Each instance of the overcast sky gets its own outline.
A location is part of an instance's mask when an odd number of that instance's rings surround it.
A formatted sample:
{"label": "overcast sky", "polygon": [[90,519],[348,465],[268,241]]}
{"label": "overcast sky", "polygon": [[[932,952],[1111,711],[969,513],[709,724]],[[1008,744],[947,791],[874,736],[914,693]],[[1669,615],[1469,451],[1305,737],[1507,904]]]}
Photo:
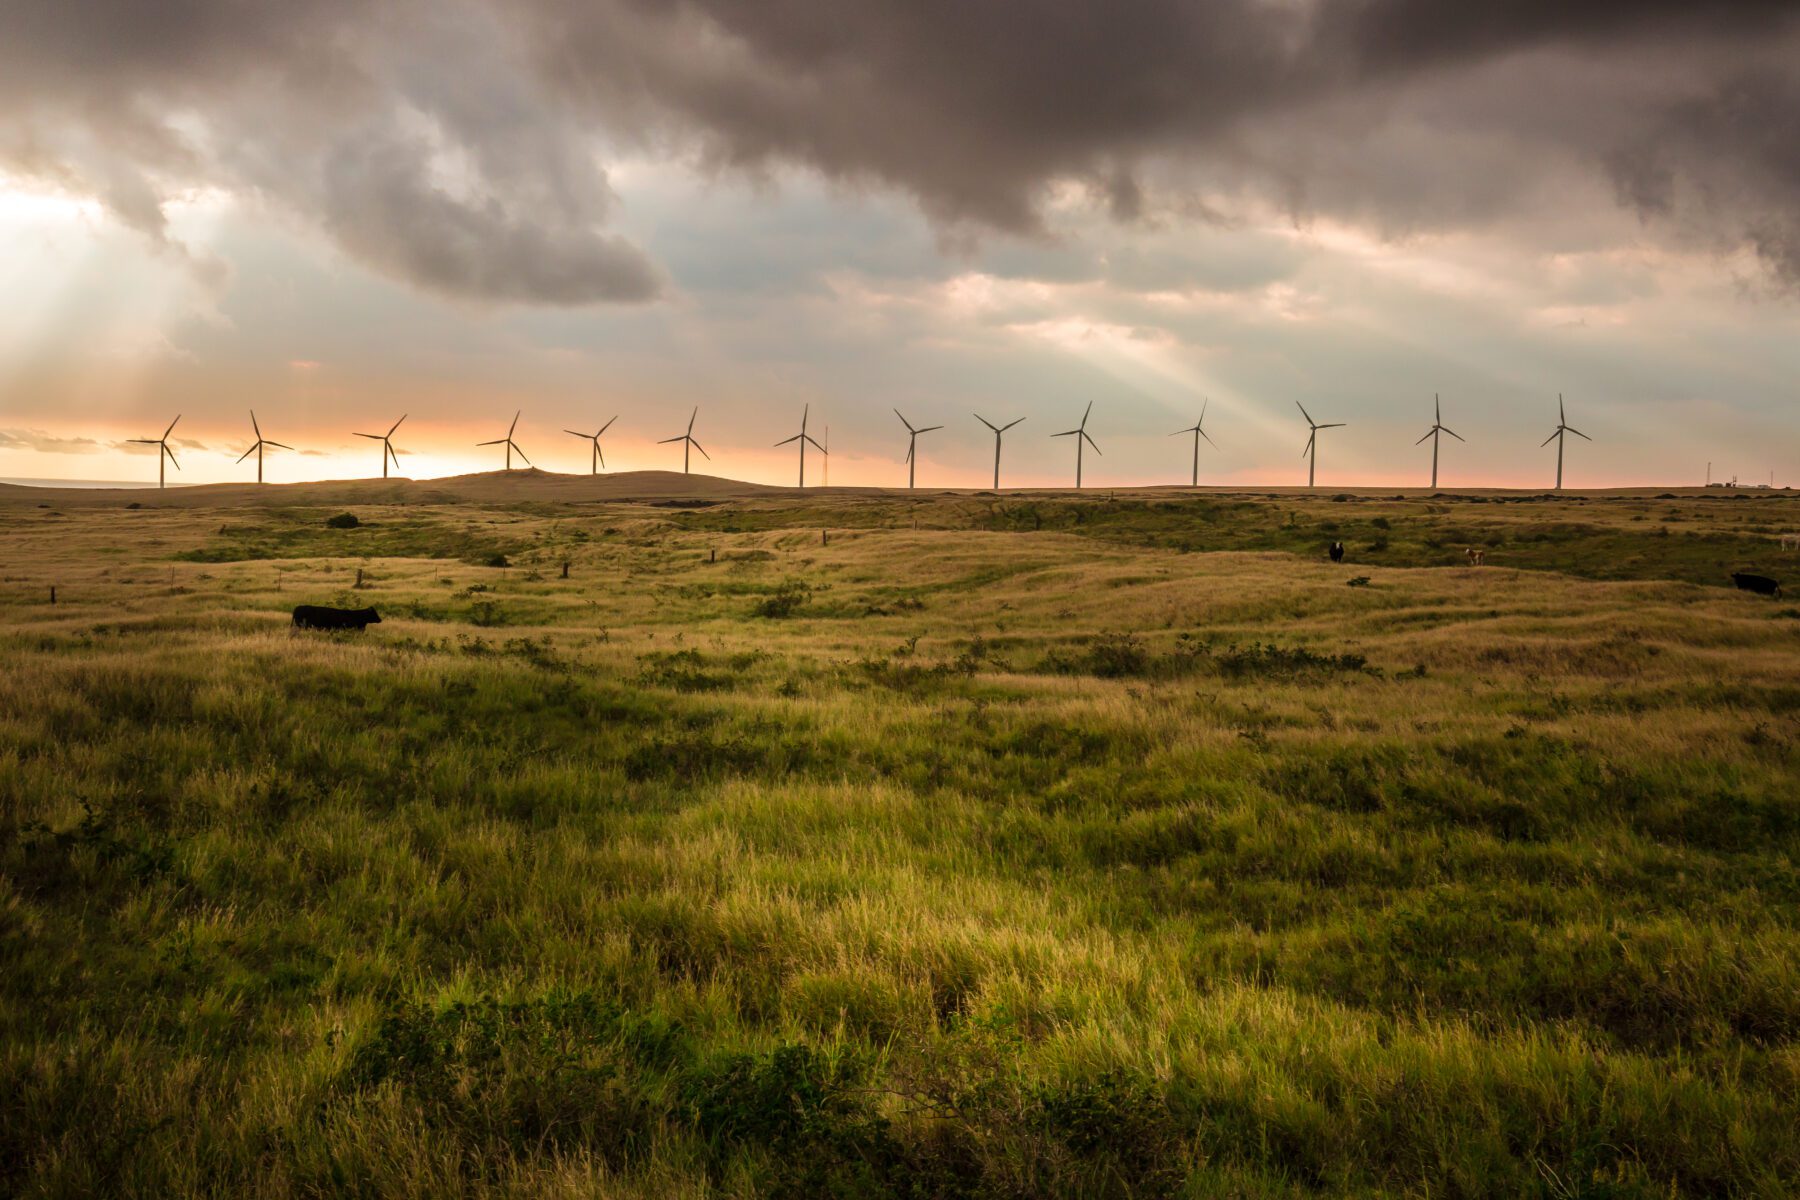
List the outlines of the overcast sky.
{"label": "overcast sky", "polygon": [[1088,485],[1184,481],[1192,442],[1169,434],[1207,412],[1202,481],[1303,483],[1301,402],[1322,422],[1320,484],[1424,484],[1433,393],[1444,400],[1444,483],[1547,486],[1558,392],[1589,442],[1570,445],[1570,485],[1663,484],[1800,478],[1800,21],[1794,4],[1386,0],[297,0],[278,5],[226,0],[9,0],[0,24],[0,477],[154,479],[154,458],[120,440],[158,435],[174,416],[184,483],[253,477],[248,410],[299,453],[270,452],[270,479],[346,478],[379,472],[375,444],[350,436],[410,414],[397,439],[405,474],[426,476],[499,466],[491,439],[522,409],[517,442],[540,467],[586,470],[585,431],[618,414],[604,446],[611,468],[679,467],[678,434],[695,406],[712,473],[788,483],[802,407],[816,437],[829,425],[833,483],[904,483],[905,417],[944,429],[921,438],[920,484],[984,485],[993,438],[972,416],[1025,421],[1007,435],[1004,484],[1072,482],[1071,428],[1091,401]]}

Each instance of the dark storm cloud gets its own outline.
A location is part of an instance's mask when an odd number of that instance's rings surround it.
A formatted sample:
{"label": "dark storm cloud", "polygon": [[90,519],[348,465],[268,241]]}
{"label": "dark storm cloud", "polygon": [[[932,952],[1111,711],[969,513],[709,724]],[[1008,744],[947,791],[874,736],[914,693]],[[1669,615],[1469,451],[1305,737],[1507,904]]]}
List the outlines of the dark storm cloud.
{"label": "dark storm cloud", "polygon": [[158,246],[187,253],[170,238],[165,204],[187,190],[215,187],[254,197],[326,233],[343,251],[385,273],[456,298],[560,304],[644,300],[658,294],[659,274],[639,250],[602,229],[614,196],[581,128],[546,105],[491,12],[475,5],[317,0],[265,5],[231,0],[99,0],[73,5],[56,0],[17,0],[0,18],[0,165],[92,195]]}
{"label": "dark storm cloud", "polygon": [[1551,0],[1452,5],[1432,0],[627,0],[311,0],[286,4],[22,1],[0,21],[0,162],[86,188],[153,239],[167,239],[162,200],[179,186],[214,185],[261,196],[322,230],[348,253],[384,272],[449,295],[563,304],[654,296],[658,272],[636,248],[603,231],[614,199],[597,148],[620,144],[749,172],[796,164],[846,183],[908,192],[949,238],[989,229],[1041,235],[1055,184],[1086,183],[1116,221],[1218,219],[1195,195],[1272,200],[1299,215],[1338,215],[1390,233],[1514,219],[1543,222],[1533,198],[1551,181],[1583,171],[1669,236],[1756,248],[1779,279],[1800,283],[1800,178],[1792,134],[1800,109],[1791,69],[1800,45],[1791,2],[1574,4]]}

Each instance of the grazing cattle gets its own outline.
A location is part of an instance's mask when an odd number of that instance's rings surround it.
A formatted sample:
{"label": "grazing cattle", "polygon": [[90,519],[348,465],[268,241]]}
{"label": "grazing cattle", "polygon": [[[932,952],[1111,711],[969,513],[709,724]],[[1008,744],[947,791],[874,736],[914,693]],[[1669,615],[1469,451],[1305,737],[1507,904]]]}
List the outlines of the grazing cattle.
{"label": "grazing cattle", "polygon": [[1785,551],[1800,551],[1800,533],[1783,534],[1780,539],[1781,549]]}
{"label": "grazing cattle", "polygon": [[1485,558],[1485,550],[1476,548],[1467,548],[1465,552],[1469,566],[1479,566],[1484,564]]}
{"label": "grazing cattle", "polygon": [[1766,576],[1742,572],[1736,572],[1730,576],[1737,589],[1778,597],[1783,593],[1777,581]]}
{"label": "grazing cattle", "polygon": [[1341,541],[1334,541],[1329,548],[1329,555],[1332,562],[1340,564],[1343,560],[1345,552],[1344,547]]}
{"label": "grazing cattle", "polygon": [[304,629],[341,630],[350,629],[361,631],[369,624],[381,622],[381,618],[373,607],[358,609],[344,609],[324,606],[298,605],[293,609],[292,620],[294,627]]}

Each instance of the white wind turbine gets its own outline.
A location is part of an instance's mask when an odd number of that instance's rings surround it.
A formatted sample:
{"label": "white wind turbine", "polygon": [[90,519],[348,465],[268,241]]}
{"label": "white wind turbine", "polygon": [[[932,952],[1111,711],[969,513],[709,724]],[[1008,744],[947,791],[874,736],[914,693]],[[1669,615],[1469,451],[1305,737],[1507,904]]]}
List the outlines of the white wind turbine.
{"label": "white wind turbine", "polygon": [[1209,401],[1203,400],[1203,408],[1199,418],[1194,426],[1177,431],[1169,436],[1179,436],[1185,433],[1191,433],[1195,434],[1193,445],[1192,486],[1198,487],[1198,464],[1200,439],[1203,438],[1217,450],[1217,445],[1203,429],[1204,418]]}
{"label": "white wind turbine", "polygon": [[1080,489],[1082,485],[1082,456],[1083,444],[1091,446],[1100,454],[1099,448],[1085,431],[1085,423],[1093,405],[1090,401],[1077,428],[1069,431],[1065,431],[1051,435],[1052,437],[1075,436],[1077,441],[1076,489]]}
{"label": "white wind turbine", "polygon": [[1563,396],[1559,392],[1559,422],[1553,433],[1541,444],[1540,448],[1553,440],[1558,444],[1556,481],[1556,490],[1562,490],[1563,480],[1564,434],[1573,433],[1585,440],[1593,441],[1587,435],[1567,424]]}
{"label": "white wind turbine", "polygon": [[1302,453],[1309,458],[1309,467],[1308,488],[1315,486],[1317,434],[1320,430],[1337,427],[1342,427],[1347,423],[1331,423],[1321,424],[1314,421],[1303,405],[1296,401],[1310,427],[1309,439]]}
{"label": "white wind turbine", "polygon": [[1441,402],[1434,393],[1434,423],[1414,445],[1422,444],[1428,437],[1433,443],[1431,488],[1436,491],[1438,480],[1439,434],[1448,434],[1459,441],[1466,441],[1459,435],[1441,424]]}

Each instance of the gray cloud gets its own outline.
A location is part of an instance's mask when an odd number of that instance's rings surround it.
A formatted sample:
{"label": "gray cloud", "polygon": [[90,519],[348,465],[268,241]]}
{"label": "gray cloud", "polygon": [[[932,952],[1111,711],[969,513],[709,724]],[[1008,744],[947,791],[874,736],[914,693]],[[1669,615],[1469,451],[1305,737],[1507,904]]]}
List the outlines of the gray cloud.
{"label": "gray cloud", "polygon": [[1223,221],[1212,201],[1276,202],[1298,217],[1341,216],[1390,235],[1512,221],[1544,232],[1573,228],[1567,195],[1597,181],[1663,237],[1725,249],[1750,245],[1779,282],[1800,287],[1800,165],[1791,132],[1800,116],[1800,90],[1791,81],[1800,35],[1790,0],[1568,4],[1507,0],[1474,8],[1420,0],[1115,0],[442,0],[306,0],[280,5],[184,0],[149,8],[132,0],[16,0],[0,25],[0,164],[85,189],[157,244],[170,244],[164,203],[182,187],[223,186],[300,220],[373,269],[447,296],[563,305],[649,299],[661,291],[660,272],[639,249],[606,231],[616,200],[598,157],[605,147],[692,158],[707,169],[756,173],[795,164],[844,183],[910,194],[949,242],[987,230],[1046,237],[1056,184],[1084,183],[1113,221]]}
{"label": "gray cloud", "polygon": [[90,194],[160,249],[192,258],[204,277],[218,277],[216,266],[173,240],[166,215],[168,200],[194,188],[222,187],[321,231],[343,251],[381,273],[454,298],[567,305],[652,299],[662,288],[658,273],[643,253],[603,229],[613,197],[583,128],[551,109],[509,51],[507,31],[480,5],[397,0],[367,6],[348,0],[249,5],[230,0],[178,0],[165,6],[106,0],[74,9],[53,0],[20,0],[0,16],[0,164]]}
{"label": "gray cloud", "polygon": [[99,452],[103,448],[99,442],[91,438],[54,436],[39,430],[19,429],[0,429],[0,448],[26,450],[44,453],[75,454],[91,454]]}

